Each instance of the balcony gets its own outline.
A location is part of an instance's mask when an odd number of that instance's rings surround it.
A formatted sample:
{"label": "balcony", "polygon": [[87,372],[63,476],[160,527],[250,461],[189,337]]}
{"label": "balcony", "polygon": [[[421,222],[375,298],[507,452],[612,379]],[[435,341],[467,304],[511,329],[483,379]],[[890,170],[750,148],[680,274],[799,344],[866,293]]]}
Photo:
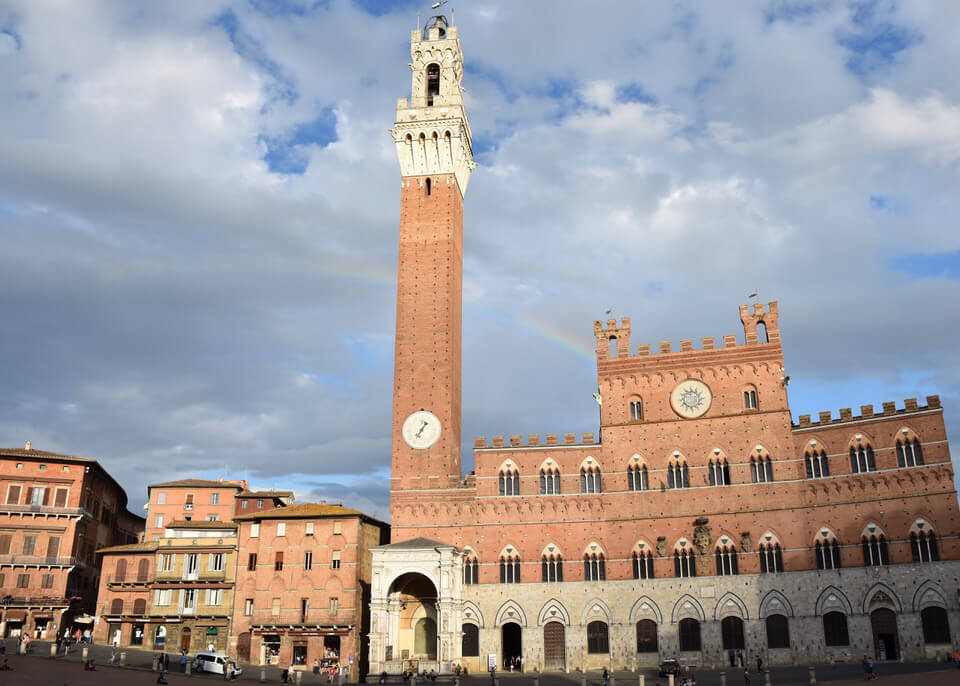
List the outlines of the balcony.
{"label": "balcony", "polygon": [[0,514],[19,514],[22,516],[29,516],[76,517],[92,519],[91,513],[84,508],[32,505],[6,504],[0,504]]}
{"label": "balcony", "polygon": [[224,569],[220,571],[205,571],[199,574],[198,580],[202,582],[223,582],[226,578],[226,573]]}
{"label": "balcony", "polygon": [[55,566],[59,567],[74,566],[86,566],[79,558],[71,557],[52,557],[25,555],[0,555],[0,565],[15,566],[48,567]]}
{"label": "balcony", "polygon": [[310,610],[306,617],[298,611],[294,612],[283,612],[278,615],[274,615],[271,610],[255,610],[253,614],[249,619],[252,625],[275,626],[349,626],[357,619],[352,611],[341,610],[332,615],[327,611]]}
{"label": "balcony", "polygon": [[107,582],[109,585],[120,584],[125,584],[129,585],[134,584],[149,584],[153,579],[148,576],[143,576],[135,575],[131,576],[127,575],[119,576],[114,575],[107,578]]}
{"label": "balcony", "polygon": [[36,606],[49,607],[53,607],[66,606],[70,605],[70,601],[60,596],[18,596],[9,595],[2,598],[2,603],[5,608],[36,607]]}

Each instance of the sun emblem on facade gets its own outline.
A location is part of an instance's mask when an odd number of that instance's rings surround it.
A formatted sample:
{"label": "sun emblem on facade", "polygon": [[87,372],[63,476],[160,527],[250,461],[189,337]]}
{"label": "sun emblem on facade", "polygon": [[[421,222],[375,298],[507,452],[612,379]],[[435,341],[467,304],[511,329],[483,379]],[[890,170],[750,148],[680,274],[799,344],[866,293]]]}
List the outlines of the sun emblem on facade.
{"label": "sun emblem on facade", "polygon": [[712,394],[708,386],[702,381],[695,379],[687,379],[676,386],[672,392],[670,398],[671,404],[675,412],[685,418],[693,418],[701,416],[708,410],[712,402]]}

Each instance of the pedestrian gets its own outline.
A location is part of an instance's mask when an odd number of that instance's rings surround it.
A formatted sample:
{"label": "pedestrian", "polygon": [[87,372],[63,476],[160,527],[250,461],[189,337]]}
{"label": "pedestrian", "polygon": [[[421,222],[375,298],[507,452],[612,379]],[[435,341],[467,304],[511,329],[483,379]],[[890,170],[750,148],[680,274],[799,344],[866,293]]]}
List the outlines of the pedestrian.
{"label": "pedestrian", "polygon": [[874,679],[878,678],[874,671],[874,662],[872,657],[868,657],[868,671],[870,680],[874,680]]}
{"label": "pedestrian", "polygon": [[489,667],[489,671],[491,678],[491,684],[495,684],[495,679],[496,669],[495,664],[491,663]]}
{"label": "pedestrian", "polygon": [[320,674],[319,673],[320,667],[319,659],[315,659],[314,661],[313,668],[313,673],[316,675]]}
{"label": "pedestrian", "polygon": [[181,658],[180,656],[181,672],[186,673],[187,654],[185,649],[181,649]]}
{"label": "pedestrian", "polygon": [[517,656],[516,666],[518,672],[522,672],[522,658],[521,656]]}
{"label": "pedestrian", "polygon": [[864,654],[862,660],[862,664],[863,680],[865,681],[869,680],[870,676],[870,671],[869,666],[868,659],[866,654]]}
{"label": "pedestrian", "polygon": [[164,671],[169,671],[169,653],[164,653],[163,655]]}
{"label": "pedestrian", "polygon": [[6,651],[7,645],[6,638],[3,638],[0,642],[0,655],[6,655]]}
{"label": "pedestrian", "polygon": [[609,682],[609,673],[607,668],[606,667],[603,669],[602,676],[602,682],[603,686],[608,686]]}
{"label": "pedestrian", "polygon": [[763,662],[762,658],[758,655],[756,659],[757,665],[757,673],[761,675],[762,671]]}
{"label": "pedestrian", "polygon": [[744,686],[750,686],[751,683],[749,675],[749,671],[747,667],[744,670]]}
{"label": "pedestrian", "polygon": [[289,674],[288,673],[288,669],[284,669],[281,674],[281,680],[284,684],[288,683]]}
{"label": "pedestrian", "polygon": [[732,667],[736,666],[736,652],[734,649],[730,649],[728,654],[730,666]]}
{"label": "pedestrian", "polygon": [[744,654],[742,649],[738,649],[737,652],[737,656],[739,664],[739,666],[744,667],[745,667],[744,658]]}

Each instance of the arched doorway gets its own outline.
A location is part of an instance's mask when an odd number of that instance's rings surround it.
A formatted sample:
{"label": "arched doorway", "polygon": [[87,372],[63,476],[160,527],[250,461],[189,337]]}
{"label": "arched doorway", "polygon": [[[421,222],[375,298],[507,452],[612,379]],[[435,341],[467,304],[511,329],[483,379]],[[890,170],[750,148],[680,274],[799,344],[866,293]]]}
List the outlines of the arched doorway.
{"label": "arched doorway", "polygon": [[511,666],[511,660],[515,661],[522,656],[522,630],[519,624],[512,622],[508,622],[503,625],[501,629],[501,653],[503,662],[502,665],[503,669],[509,670]]}
{"label": "arched doorway", "polygon": [[565,626],[560,622],[549,622],[543,627],[544,643],[544,671],[565,671]]}
{"label": "arched doorway", "polygon": [[181,632],[180,645],[180,649],[189,653],[191,644],[191,629],[188,627],[184,627]]}
{"label": "arched doorway", "polygon": [[738,617],[732,616],[728,616],[721,620],[722,645],[724,650],[741,650],[745,649],[744,625],[742,620]]}
{"label": "arched doorway", "polygon": [[873,611],[870,616],[874,640],[875,658],[879,660],[897,660],[899,656],[899,644],[896,615],[891,609],[881,608]]}
{"label": "arched doorway", "polygon": [[[396,632],[392,634],[385,648],[391,659],[404,661],[404,668],[411,668],[421,671],[429,671],[438,667],[434,662],[448,658],[438,655],[438,626],[441,624],[437,609],[437,593],[433,581],[421,574],[412,572],[400,575],[391,585],[388,595],[388,612],[394,616],[399,616],[399,621],[395,625],[388,619],[387,626],[397,626]],[[413,660],[418,664],[409,664]]]}

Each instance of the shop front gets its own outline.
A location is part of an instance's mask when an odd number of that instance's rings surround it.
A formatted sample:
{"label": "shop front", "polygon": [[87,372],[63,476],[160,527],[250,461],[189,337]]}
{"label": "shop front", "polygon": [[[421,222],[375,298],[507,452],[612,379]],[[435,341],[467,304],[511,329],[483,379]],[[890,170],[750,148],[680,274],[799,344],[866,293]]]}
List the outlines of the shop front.
{"label": "shop front", "polygon": [[355,678],[356,652],[355,627],[263,627],[252,629],[252,655],[255,659],[259,652],[259,664],[287,667],[309,671],[316,665],[325,672],[333,668]]}
{"label": "shop front", "polygon": [[27,614],[26,610],[13,609],[5,611],[3,618],[4,628],[3,633],[3,638],[16,638],[22,635],[25,628]]}

